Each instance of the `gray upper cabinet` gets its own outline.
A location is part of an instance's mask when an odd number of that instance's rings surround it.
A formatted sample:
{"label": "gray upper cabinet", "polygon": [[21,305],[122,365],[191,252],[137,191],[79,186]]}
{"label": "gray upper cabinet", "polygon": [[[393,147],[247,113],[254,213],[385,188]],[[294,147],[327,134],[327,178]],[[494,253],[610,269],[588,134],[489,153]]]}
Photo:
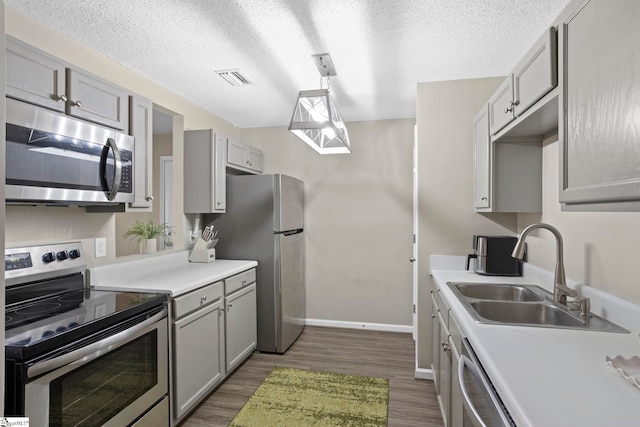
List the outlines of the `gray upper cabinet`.
{"label": "gray upper cabinet", "polygon": [[225,168],[227,140],[225,136],[212,130],[185,131],[184,138],[184,213],[224,213],[226,209],[226,166]]}
{"label": "gray upper cabinet", "polygon": [[105,80],[78,69],[70,67],[67,63],[21,41],[7,35],[6,60],[6,93],[8,97],[38,105],[112,128],[128,132],[129,118],[129,95],[127,91]]}
{"label": "gray upper cabinet", "polygon": [[473,158],[474,162],[473,167],[474,173],[473,202],[473,206],[476,210],[490,208],[491,170],[491,147],[489,131],[488,106],[487,104],[475,115],[473,125],[474,135]]}
{"label": "gray upper cabinet", "polygon": [[66,82],[65,78],[66,64],[54,57],[44,53],[19,40],[6,35],[6,96],[62,112],[65,112],[66,98]]}
{"label": "gray upper cabinet", "polygon": [[542,141],[537,138],[518,138],[506,139],[495,142],[491,141],[489,134],[488,105],[484,105],[475,117],[473,125],[474,137],[474,159],[473,206],[476,212],[488,213],[493,212],[513,213],[522,212],[529,212],[533,213],[542,211]]}
{"label": "gray upper cabinet", "polygon": [[128,92],[114,85],[107,81],[85,72],[70,67],[67,71],[67,114],[76,117],[91,121],[124,131],[128,131],[128,109],[129,99]]}
{"label": "gray upper cabinet", "polygon": [[153,103],[147,99],[136,95],[130,97],[130,134],[135,138],[134,167],[134,191],[135,199],[133,203],[129,203],[126,207],[126,211],[133,212],[152,212],[153,202],[153,160],[152,156],[153,138]]}
{"label": "gray upper cabinet", "polygon": [[496,135],[512,122],[516,125],[520,117],[537,102],[557,86],[557,39],[555,27],[550,27],[543,35],[530,49],[525,57],[518,63],[513,72],[508,75],[489,100],[490,118],[490,135]]}
{"label": "gray upper cabinet", "polygon": [[638,148],[640,141],[640,40],[638,29],[640,18],[640,3],[636,0],[620,0],[613,2],[603,0],[575,1],[575,10],[560,25],[560,101],[563,108],[560,120],[559,135],[561,141],[560,158],[561,167],[560,182],[560,200],[568,210],[640,210],[640,156]]}
{"label": "gray upper cabinet", "polygon": [[491,135],[494,135],[507,125],[515,118],[513,108],[513,74],[510,74],[503,82],[494,93],[489,100],[490,122],[490,129]]}
{"label": "gray upper cabinet", "polygon": [[263,172],[263,152],[255,148],[233,139],[229,137],[227,145],[227,167],[243,172],[258,174]]}
{"label": "gray upper cabinet", "polygon": [[551,27],[545,33],[534,45],[523,59],[516,67],[513,73],[514,97],[513,109],[515,117],[519,116],[547,93],[557,86],[557,33],[555,27]]}

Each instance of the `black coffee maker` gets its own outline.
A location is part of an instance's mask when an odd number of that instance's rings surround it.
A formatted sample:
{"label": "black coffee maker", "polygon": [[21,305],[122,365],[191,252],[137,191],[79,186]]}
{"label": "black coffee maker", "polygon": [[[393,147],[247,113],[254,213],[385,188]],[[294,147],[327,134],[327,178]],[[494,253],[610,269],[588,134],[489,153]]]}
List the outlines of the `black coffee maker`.
{"label": "black coffee maker", "polygon": [[474,268],[474,272],[482,275],[497,276],[522,276],[522,266],[521,261],[512,257],[511,254],[518,239],[517,237],[507,236],[492,236],[474,235],[473,240],[473,248],[475,253],[467,255],[466,269],[469,270],[471,259],[475,259]]}

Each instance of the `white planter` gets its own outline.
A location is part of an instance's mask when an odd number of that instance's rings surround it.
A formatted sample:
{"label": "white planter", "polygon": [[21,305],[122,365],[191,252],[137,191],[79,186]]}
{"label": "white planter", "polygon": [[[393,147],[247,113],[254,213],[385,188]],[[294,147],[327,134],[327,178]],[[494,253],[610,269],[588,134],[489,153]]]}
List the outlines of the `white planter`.
{"label": "white planter", "polygon": [[153,238],[155,239],[147,239],[145,244],[141,245],[141,249],[142,253],[153,253],[157,252],[157,239]]}

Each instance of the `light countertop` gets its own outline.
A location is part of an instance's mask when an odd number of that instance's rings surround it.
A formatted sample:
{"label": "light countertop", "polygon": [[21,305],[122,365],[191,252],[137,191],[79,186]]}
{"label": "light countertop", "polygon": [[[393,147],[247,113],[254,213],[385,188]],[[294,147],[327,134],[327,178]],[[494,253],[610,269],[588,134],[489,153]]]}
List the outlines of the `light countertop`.
{"label": "light countertop", "polygon": [[[451,282],[484,282],[536,284],[548,289],[548,285],[534,281],[526,277],[499,277],[483,276],[467,271],[445,270],[435,270],[431,272],[444,298],[457,319],[497,391],[515,422],[519,426],[634,426],[640,425],[640,390],[629,383],[617,372],[605,363],[605,356],[621,355],[627,358],[640,354],[639,322],[615,322],[632,332],[627,334],[535,327],[524,327],[476,323],[446,283]],[[615,310],[615,297],[612,302],[602,303],[596,301],[596,306]],[[629,311],[630,303],[622,303],[622,311]],[[635,317],[632,313],[625,318],[631,319]]]}
{"label": "light countertop", "polygon": [[110,290],[167,293],[173,298],[187,293],[206,285],[248,270],[257,266],[257,262],[249,260],[226,260],[218,259],[209,263],[193,263],[188,261],[188,251],[181,251],[134,259],[88,269],[88,284],[97,290]]}

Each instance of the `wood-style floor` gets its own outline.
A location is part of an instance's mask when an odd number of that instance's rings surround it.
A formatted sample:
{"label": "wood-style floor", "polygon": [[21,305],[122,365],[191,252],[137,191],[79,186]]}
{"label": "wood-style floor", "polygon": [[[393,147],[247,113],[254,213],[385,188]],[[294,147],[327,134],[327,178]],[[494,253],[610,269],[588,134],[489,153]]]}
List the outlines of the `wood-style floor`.
{"label": "wood-style floor", "polygon": [[432,381],[414,379],[414,342],[410,334],[359,330],[312,327],[307,326],[294,345],[283,355],[255,353],[241,366],[182,423],[181,427],[226,427],[270,372],[275,365],[338,373],[390,378],[388,425],[402,427],[418,426],[422,427],[443,426],[441,415]]}

